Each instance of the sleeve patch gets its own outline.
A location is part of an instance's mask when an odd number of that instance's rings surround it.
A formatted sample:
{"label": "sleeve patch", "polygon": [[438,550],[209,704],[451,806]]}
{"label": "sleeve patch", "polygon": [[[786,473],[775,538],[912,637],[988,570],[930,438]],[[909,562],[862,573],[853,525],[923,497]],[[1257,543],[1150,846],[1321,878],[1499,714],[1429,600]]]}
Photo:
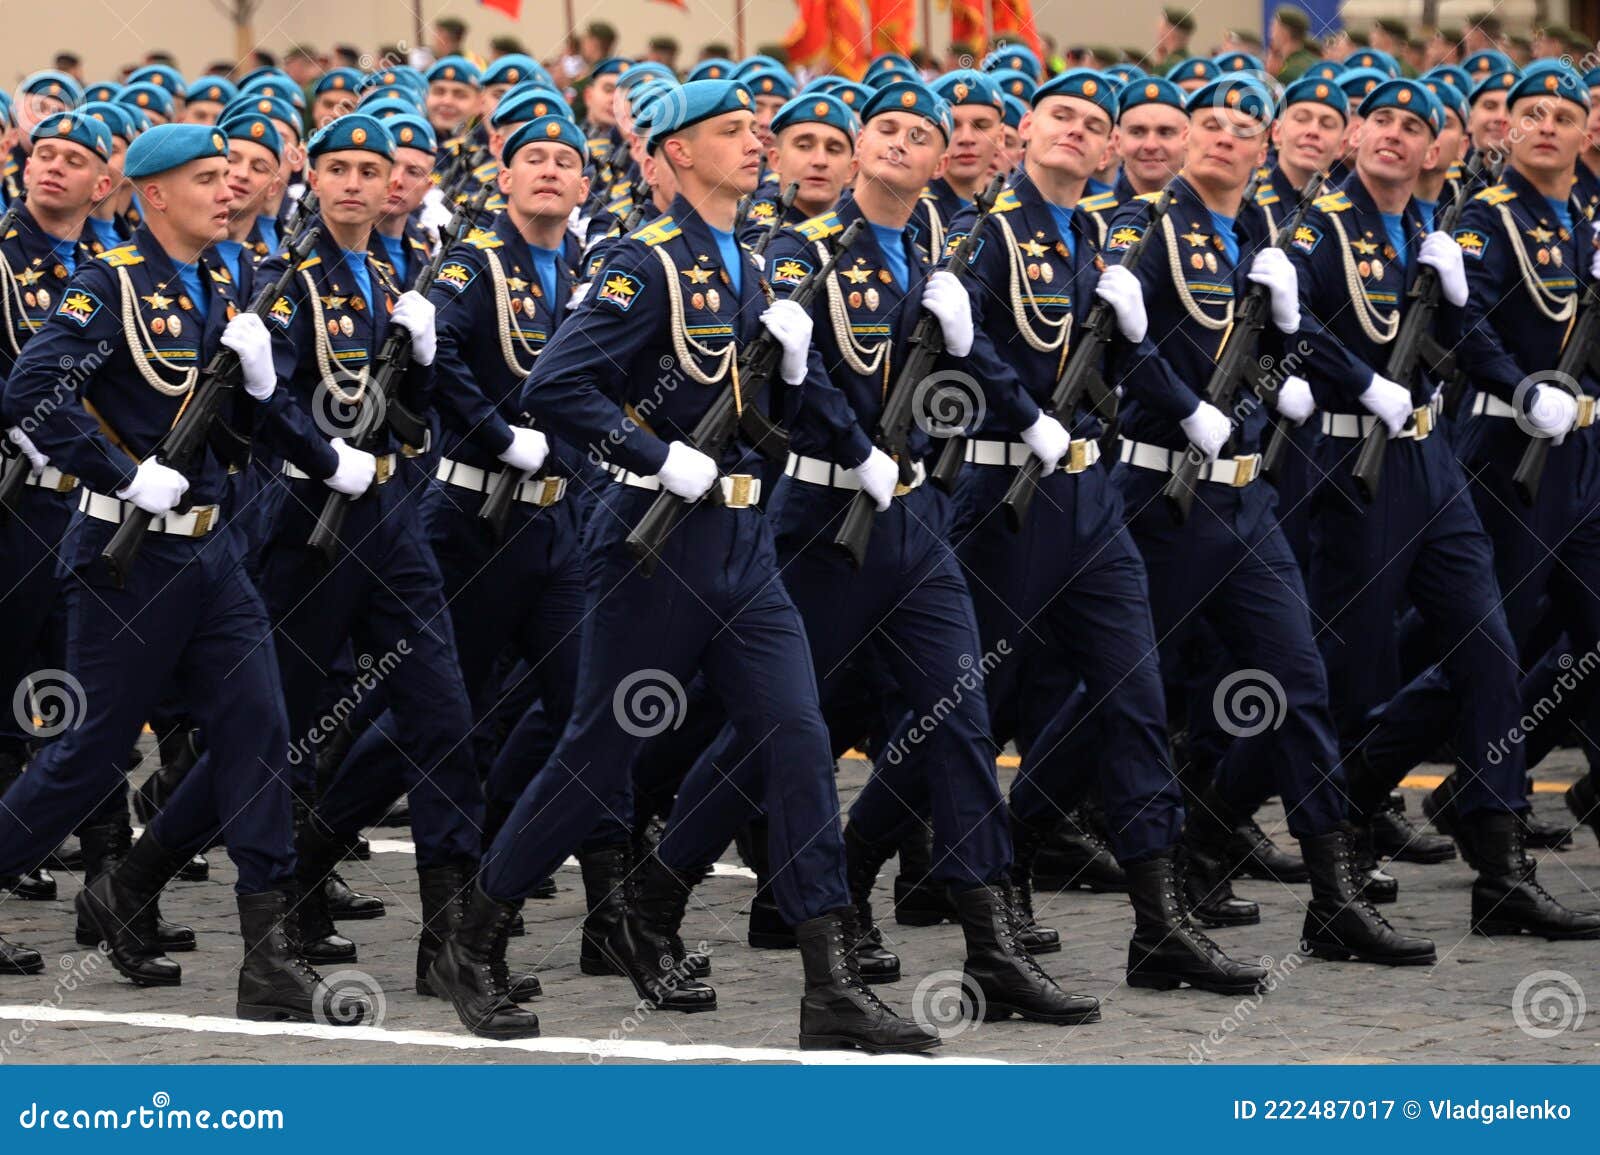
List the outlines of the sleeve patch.
{"label": "sleeve patch", "polygon": [[643,283],[637,276],[613,270],[604,274],[595,298],[597,303],[613,304],[619,311],[625,312],[630,308],[643,290]]}
{"label": "sleeve patch", "polygon": [[811,264],[800,257],[786,257],[776,261],[770,282],[775,286],[798,286],[812,270]]}
{"label": "sleeve patch", "polygon": [[1144,225],[1128,224],[1118,226],[1112,230],[1108,238],[1106,246],[1108,251],[1124,251],[1140,240],[1145,231]]}
{"label": "sleeve patch", "polygon": [[442,266],[433,284],[447,286],[459,295],[476,276],[476,272],[460,261],[451,261]]}
{"label": "sleeve patch", "polygon": [[282,329],[287,330],[293,320],[297,307],[288,297],[280,296],[274,303],[269,311],[268,317]]}
{"label": "sleeve patch", "polygon": [[1465,256],[1480,260],[1485,254],[1490,239],[1479,231],[1467,229],[1456,230],[1453,236]]}
{"label": "sleeve patch", "polygon": [[1307,223],[1302,223],[1296,227],[1290,243],[1292,248],[1308,254],[1312,253],[1320,243],[1323,235],[1320,229]]}
{"label": "sleeve patch", "polygon": [[81,328],[86,327],[104,306],[94,294],[80,288],[72,288],[66,292],[56,314],[69,318]]}

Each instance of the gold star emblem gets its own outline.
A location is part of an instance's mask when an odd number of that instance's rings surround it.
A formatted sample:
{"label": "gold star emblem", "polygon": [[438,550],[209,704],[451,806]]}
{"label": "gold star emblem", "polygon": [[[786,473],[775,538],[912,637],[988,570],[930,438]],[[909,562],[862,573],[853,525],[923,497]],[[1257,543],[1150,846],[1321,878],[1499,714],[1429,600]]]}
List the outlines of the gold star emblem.
{"label": "gold star emblem", "polygon": [[1197,247],[1205,245],[1209,238],[1202,234],[1196,232],[1192,232],[1187,234],[1182,234],[1182,238],[1192,246]]}
{"label": "gold star emblem", "polygon": [[17,275],[16,279],[21,286],[26,287],[33,285],[42,279],[44,275],[41,269],[29,268]]}
{"label": "gold star emblem", "polygon": [[1377,244],[1358,239],[1351,242],[1353,248],[1360,254],[1364,256],[1370,255],[1376,252],[1378,248]]}
{"label": "gold star emblem", "polygon": [[507,278],[507,282],[508,288],[514,292],[520,293],[528,287],[529,283],[528,281],[519,277],[514,276]]}
{"label": "gold star emblem", "polygon": [[1546,244],[1556,235],[1551,231],[1542,227],[1536,227],[1525,231],[1532,240],[1539,244]]}
{"label": "gold star emblem", "polygon": [[1047,246],[1041,244],[1031,239],[1021,243],[1019,247],[1029,256],[1036,258],[1044,256],[1049,250]]}
{"label": "gold star emblem", "polygon": [[710,280],[713,274],[711,270],[704,269],[697,267],[692,267],[683,271],[683,274],[690,280],[691,284],[698,285],[704,284]]}
{"label": "gold star emblem", "polygon": [[870,277],[870,270],[858,266],[844,270],[843,275],[853,284],[861,284],[866,282]]}
{"label": "gold star emblem", "polygon": [[322,302],[325,308],[331,311],[343,308],[349,298],[343,296],[331,295],[322,298]]}
{"label": "gold star emblem", "polygon": [[172,299],[158,292],[140,297],[152,310],[166,310],[172,305]]}

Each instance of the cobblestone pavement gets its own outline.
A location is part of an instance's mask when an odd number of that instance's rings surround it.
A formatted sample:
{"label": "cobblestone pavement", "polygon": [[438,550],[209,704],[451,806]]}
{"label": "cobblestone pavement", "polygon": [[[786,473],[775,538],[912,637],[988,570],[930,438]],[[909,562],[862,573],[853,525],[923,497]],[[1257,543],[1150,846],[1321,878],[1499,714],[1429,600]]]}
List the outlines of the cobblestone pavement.
{"label": "cobblestone pavement", "polygon": [[[581,887],[575,865],[560,870],[558,897],[526,905],[527,937],[510,940],[512,966],[537,968],[546,992],[535,1004],[545,1036],[523,1048],[469,1039],[444,1003],[414,994],[413,971],[419,907],[408,831],[381,827],[371,861],[344,864],[351,885],[385,898],[386,918],[340,925],[361,947],[357,969],[384,989],[381,1021],[374,1028],[270,1027],[258,1035],[229,1017],[240,946],[231,891],[233,871],[223,851],[212,852],[212,881],[175,884],[163,904],[166,915],[196,927],[201,949],[176,957],[185,970],[181,988],[139,990],[117,977],[104,959],[72,942],[69,903],[78,888],[76,875],[57,871],[62,899],[51,904],[4,900],[0,924],[7,936],[44,951],[51,964],[42,976],[0,979],[0,1063],[430,1063],[795,1061],[800,977],[798,955],[747,948],[744,914],[754,886],[729,849],[723,870],[696,889],[683,937],[710,946],[720,1009],[695,1016],[637,1012],[624,979],[582,977],[577,966]],[[1392,865],[1401,886],[1401,903],[1385,909],[1402,929],[1434,937],[1441,959],[1435,968],[1386,968],[1322,962],[1296,954],[1305,889],[1245,880],[1237,891],[1262,903],[1263,924],[1213,933],[1231,954],[1273,958],[1275,990],[1244,1001],[1201,993],[1136,991],[1122,983],[1132,912],[1122,895],[1048,894],[1039,896],[1039,920],[1061,930],[1066,949],[1041,961],[1066,989],[1101,997],[1103,1021],[1074,1029],[1015,1023],[974,1025],[946,1039],[945,1059],[1075,1063],[1158,1062],[1600,1062],[1600,1007],[1581,1017],[1583,992],[1600,999],[1600,944],[1478,938],[1466,932],[1471,873],[1458,861],[1438,866]],[[943,1003],[963,957],[958,929],[898,927],[890,917],[882,925],[889,945],[903,957],[905,979],[877,991],[905,1014],[916,1000],[933,1010]],[[1539,877],[1563,902],[1600,908],[1600,846],[1586,828],[1570,850],[1544,854]],[[1536,809],[1549,819],[1566,817],[1559,790],[1577,773],[1577,759],[1564,750],[1541,767]],[[862,785],[864,763],[841,762],[840,788],[847,802]],[[1290,846],[1275,805],[1262,813],[1263,826]],[[878,910],[887,912],[893,863],[880,880]],[[1407,789],[1408,809],[1419,818],[1422,790]]]}

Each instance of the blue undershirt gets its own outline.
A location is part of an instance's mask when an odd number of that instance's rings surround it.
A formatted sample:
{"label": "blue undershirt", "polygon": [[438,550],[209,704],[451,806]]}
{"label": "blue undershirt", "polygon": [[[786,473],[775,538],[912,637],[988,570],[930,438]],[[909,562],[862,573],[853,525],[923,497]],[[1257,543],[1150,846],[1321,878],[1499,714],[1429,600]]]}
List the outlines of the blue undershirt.
{"label": "blue undershirt", "polygon": [[552,314],[559,314],[556,305],[557,279],[557,260],[561,255],[560,250],[543,248],[530,243],[528,247],[547,306]]}
{"label": "blue undershirt", "polygon": [[369,309],[373,306],[370,272],[367,263],[368,254],[364,251],[343,250],[344,263],[362,294]]}
{"label": "blue undershirt", "polygon": [[733,232],[724,232],[707,225],[718,247],[720,260],[729,278],[730,285],[735,295],[740,294],[742,281],[742,252]]}
{"label": "blue undershirt", "polygon": [[1092,177],[1087,179],[1085,193],[1086,196],[1092,196],[1114,191],[1114,185],[1106,183]]}
{"label": "blue undershirt", "polygon": [[889,271],[902,292],[907,290],[909,271],[904,245],[904,230],[875,224],[870,224],[883,255],[885,266]]}
{"label": "blue undershirt", "polygon": [[1397,254],[1397,259],[1403,268],[1408,262],[1407,248],[1407,237],[1402,214],[1381,213],[1387,238]]}
{"label": "blue undershirt", "polygon": [[1571,202],[1554,198],[1545,198],[1559,224],[1570,233],[1572,226]]}
{"label": "blue undershirt", "polygon": [[1414,198],[1422,217],[1424,232],[1434,232],[1434,223],[1436,216],[1438,202]]}
{"label": "blue undershirt", "polygon": [[1224,250],[1230,265],[1237,265],[1239,256],[1239,244],[1234,232],[1235,218],[1222,215],[1212,211],[1210,215],[1216,234],[1223,242]]}
{"label": "blue undershirt", "polygon": [[69,274],[75,271],[76,265],[78,241],[73,240],[55,240],[52,247],[57,260],[67,268]]}
{"label": "blue undershirt", "polygon": [[257,226],[261,239],[267,244],[269,252],[275,253],[278,248],[279,239],[276,220],[272,217],[263,215],[258,217]]}
{"label": "blue undershirt", "polygon": [[1056,225],[1058,236],[1063,244],[1067,247],[1070,259],[1075,258],[1075,236],[1072,228],[1073,210],[1053,204],[1048,205]]}
{"label": "blue undershirt", "polygon": [[385,235],[381,235],[382,242],[390,258],[390,262],[395,270],[397,280],[402,284],[406,283],[408,279],[408,248],[404,236],[393,237]]}
{"label": "blue undershirt", "polygon": [[90,217],[88,223],[96,238],[105,248],[112,248],[119,247],[123,242],[113,221],[105,219]]}
{"label": "blue undershirt", "polygon": [[241,258],[243,243],[229,240],[221,240],[216,242],[215,246],[219,256],[223,261],[232,277],[234,284],[238,285]]}
{"label": "blue undershirt", "polygon": [[208,313],[209,301],[203,287],[199,268],[197,264],[189,264],[173,261],[180,282],[189,298],[194,304],[195,310],[203,322]]}

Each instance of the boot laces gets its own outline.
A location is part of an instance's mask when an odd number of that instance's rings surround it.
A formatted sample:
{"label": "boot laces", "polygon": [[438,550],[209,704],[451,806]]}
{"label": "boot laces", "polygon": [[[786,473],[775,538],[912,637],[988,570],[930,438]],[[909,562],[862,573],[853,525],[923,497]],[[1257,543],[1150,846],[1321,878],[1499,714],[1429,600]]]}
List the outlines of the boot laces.
{"label": "boot laces", "polygon": [[1336,855],[1336,866],[1351,896],[1342,904],[1347,908],[1352,907],[1387,930],[1393,931],[1393,926],[1366,895],[1364,888],[1364,881],[1358,866],[1354,835],[1348,835],[1338,840]]}
{"label": "boot laces", "polygon": [[1013,890],[1009,884],[1003,884],[997,889],[1001,915],[999,922],[1000,937],[1008,955],[1012,956],[1031,974],[1053,985],[1053,981],[1019,939],[1022,928],[1013,898]]}

